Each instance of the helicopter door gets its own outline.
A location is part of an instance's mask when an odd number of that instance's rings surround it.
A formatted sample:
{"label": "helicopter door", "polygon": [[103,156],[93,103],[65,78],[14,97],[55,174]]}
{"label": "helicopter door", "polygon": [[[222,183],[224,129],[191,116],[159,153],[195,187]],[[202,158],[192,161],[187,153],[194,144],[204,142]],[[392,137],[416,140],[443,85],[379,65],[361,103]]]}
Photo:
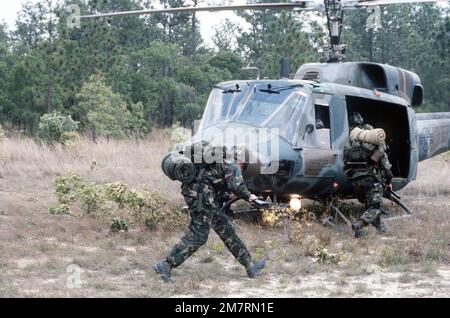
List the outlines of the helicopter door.
{"label": "helicopter door", "polygon": [[330,102],[330,123],[331,145],[332,149],[336,150],[343,149],[348,143],[349,130],[348,121],[346,102],[345,98],[340,96],[333,96]]}

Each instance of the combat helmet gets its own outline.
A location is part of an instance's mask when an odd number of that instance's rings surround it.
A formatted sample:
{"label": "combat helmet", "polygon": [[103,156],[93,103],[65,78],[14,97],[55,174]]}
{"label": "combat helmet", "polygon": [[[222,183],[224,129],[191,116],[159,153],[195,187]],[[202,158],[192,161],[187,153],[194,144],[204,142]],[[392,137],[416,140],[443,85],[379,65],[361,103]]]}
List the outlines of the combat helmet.
{"label": "combat helmet", "polygon": [[359,112],[354,112],[350,118],[350,123],[351,127],[355,127],[362,126],[364,122],[364,120],[362,116]]}

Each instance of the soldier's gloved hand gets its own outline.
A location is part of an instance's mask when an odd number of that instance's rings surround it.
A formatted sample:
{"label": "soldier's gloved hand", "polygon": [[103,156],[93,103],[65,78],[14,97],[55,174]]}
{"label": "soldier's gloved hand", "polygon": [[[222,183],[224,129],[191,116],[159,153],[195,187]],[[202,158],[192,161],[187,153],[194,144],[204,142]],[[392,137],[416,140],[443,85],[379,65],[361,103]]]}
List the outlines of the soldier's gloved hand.
{"label": "soldier's gloved hand", "polygon": [[251,202],[258,200],[258,197],[256,195],[252,194],[250,194],[249,199],[250,203]]}

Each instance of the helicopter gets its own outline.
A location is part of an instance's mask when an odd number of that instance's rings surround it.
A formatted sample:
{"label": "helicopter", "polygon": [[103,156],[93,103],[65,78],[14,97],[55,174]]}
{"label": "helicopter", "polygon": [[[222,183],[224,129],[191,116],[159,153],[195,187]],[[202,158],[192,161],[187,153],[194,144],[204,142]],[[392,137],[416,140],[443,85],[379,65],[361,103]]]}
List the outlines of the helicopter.
{"label": "helicopter", "polygon": [[374,8],[380,5],[427,2],[450,2],[431,0],[414,1],[404,0],[331,0],[319,1],[311,0],[283,3],[261,3],[242,5],[170,8],[97,14],[79,17],[82,19],[162,13],[239,10],[285,10],[326,12],[330,43],[325,58],[319,63],[302,64],[291,79],[287,60],[282,61],[280,79],[235,80],[217,84],[212,90],[196,133],[186,144],[192,144],[200,140],[218,141],[229,147],[237,147],[244,142],[248,161],[243,174],[245,182],[250,191],[262,197],[270,197],[273,202],[289,202],[294,209],[299,209],[303,198],[321,201],[331,197],[350,199],[355,198],[351,184],[345,176],[343,153],[345,147],[349,145],[350,115],[358,111],[368,124],[385,130],[387,136],[386,143],[391,150],[388,158],[392,164],[393,180],[393,190],[400,190],[416,179],[419,162],[450,150],[450,113],[416,113],[414,109],[423,103],[423,88],[418,74],[390,65],[365,62],[346,62],[346,45],[340,42],[344,11],[349,10]]}

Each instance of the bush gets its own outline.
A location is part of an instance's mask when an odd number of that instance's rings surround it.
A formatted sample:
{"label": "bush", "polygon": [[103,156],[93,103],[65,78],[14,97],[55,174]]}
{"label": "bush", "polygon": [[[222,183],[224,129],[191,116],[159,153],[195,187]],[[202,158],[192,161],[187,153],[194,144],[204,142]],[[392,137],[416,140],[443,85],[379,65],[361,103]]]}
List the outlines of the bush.
{"label": "bush", "polygon": [[132,106],[136,112],[133,118],[130,117],[129,106],[126,100],[119,94],[113,92],[112,88],[106,84],[106,80],[102,75],[98,74],[90,77],[82,86],[79,93],[76,96],[76,103],[73,109],[80,115],[80,120],[84,128],[88,128],[92,132],[94,141],[97,136],[102,136],[108,138],[122,138],[126,137],[131,129],[139,131],[145,123],[143,123],[144,116],[143,111],[143,105],[137,104]]}
{"label": "bush", "polygon": [[61,206],[51,207],[49,209],[49,213],[53,215],[66,215],[70,214],[70,211],[68,205],[64,204],[59,205]]}
{"label": "bush", "polygon": [[57,142],[65,146],[70,144],[78,138],[77,129],[78,131],[78,122],[72,120],[71,116],[64,116],[58,113],[44,114],[40,119],[38,134],[39,138],[44,142],[50,145],[55,145]]}
{"label": "bush", "polygon": [[335,253],[331,253],[327,248],[323,247],[319,247],[313,252],[313,256],[316,258],[319,263],[330,264],[337,264],[340,260],[340,255]]}
{"label": "bush", "polygon": [[136,190],[132,190],[128,193],[127,198],[127,204],[130,209],[130,213],[133,219],[137,221],[141,229],[145,227],[149,230],[154,230],[163,219],[162,215],[159,213],[161,209],[167,202],[158,191],[151,192],[148,188],[144,187]]}
{"label": "bush", "polygon": [[[129,189],[128,185],[122,182],[118,182],[104,185],[99,185],[89,182],[84,181],[79,174],[74,173],[70,173],[66,176],[58,177],[55,182],[56,195],[60,204],[60,207],[50,207],[49,212],[54,215],[66,214],[70,213],[69,207],[78,204],[84,214],[99,217],[106,215],[113,215],[113,223],[109,226],[112,231],[121,232],[124,228],[128,229],[128,221],[119,217],[119,212],[125,211],[127,219],[131,220],[131,222],[138,225],[142,229],[153,230],[165,219],[164,207],[167,202],[158,191],[151,191],[147,188],[143,187],[136,189]],[[116,204],[116,209],[112,206]]]}
{"label": "bush", "polygon": [[76,201],[77,197],[77,193],[82,186],[82,180],[80,175],[76,173],[71,172],[65,177],[60,177],[56,178],[55,185],[55,193],[60,204],[64,204],[68,205]]}
{"label": "bush", "polygon": [[112,223],[110,224],[110,228],[111,232],[117,233],[120,232],[127,232],[128,230],[129,225],[127,221],[119,217],[116,217],[112,219]]}
{"label": "bush", "polygon": [[114,202],[119,205],[119,206],[122,210],[128,202],[128,187],[125,183],[121,182],[115,182],[117,183],[107,184],[106,187],[106,195],[108,199]]}
{"label": "bush", "polygon": [[77,145],[80,139],[80,136],[78,132],[73,131],[71,132],[64,132],[61,136],[61,143],[65,148],[70,149],[75,148]]}
{"label": "bush", "polygon": [[[105,213],[108,208],[106,204],[105,192],[102,187],[89,182],[84,182],[79,174],[71,172],[66,177],[58,177],[55,182],[55,192],[59,202],[62,205],[58,209],[62,209],[63,206],[67,206],[68,214],[69,212],[68,207],[76,202],[80,204],[84,213],[89,214],[95,214],[99,215]],[[58,208],[51,208],[56,212]],[[52,211],[49,212],[53,214]]]}
{"label": "bush", "polygon": [[97,216],[102,215],[107,213],[108,209],[107,202],[105,196],[105,192],[103,187],[89,182],[85,182],[81,187],[76,194],[79,202],[81,203],[82,208],[86,214],[96,214]]}

